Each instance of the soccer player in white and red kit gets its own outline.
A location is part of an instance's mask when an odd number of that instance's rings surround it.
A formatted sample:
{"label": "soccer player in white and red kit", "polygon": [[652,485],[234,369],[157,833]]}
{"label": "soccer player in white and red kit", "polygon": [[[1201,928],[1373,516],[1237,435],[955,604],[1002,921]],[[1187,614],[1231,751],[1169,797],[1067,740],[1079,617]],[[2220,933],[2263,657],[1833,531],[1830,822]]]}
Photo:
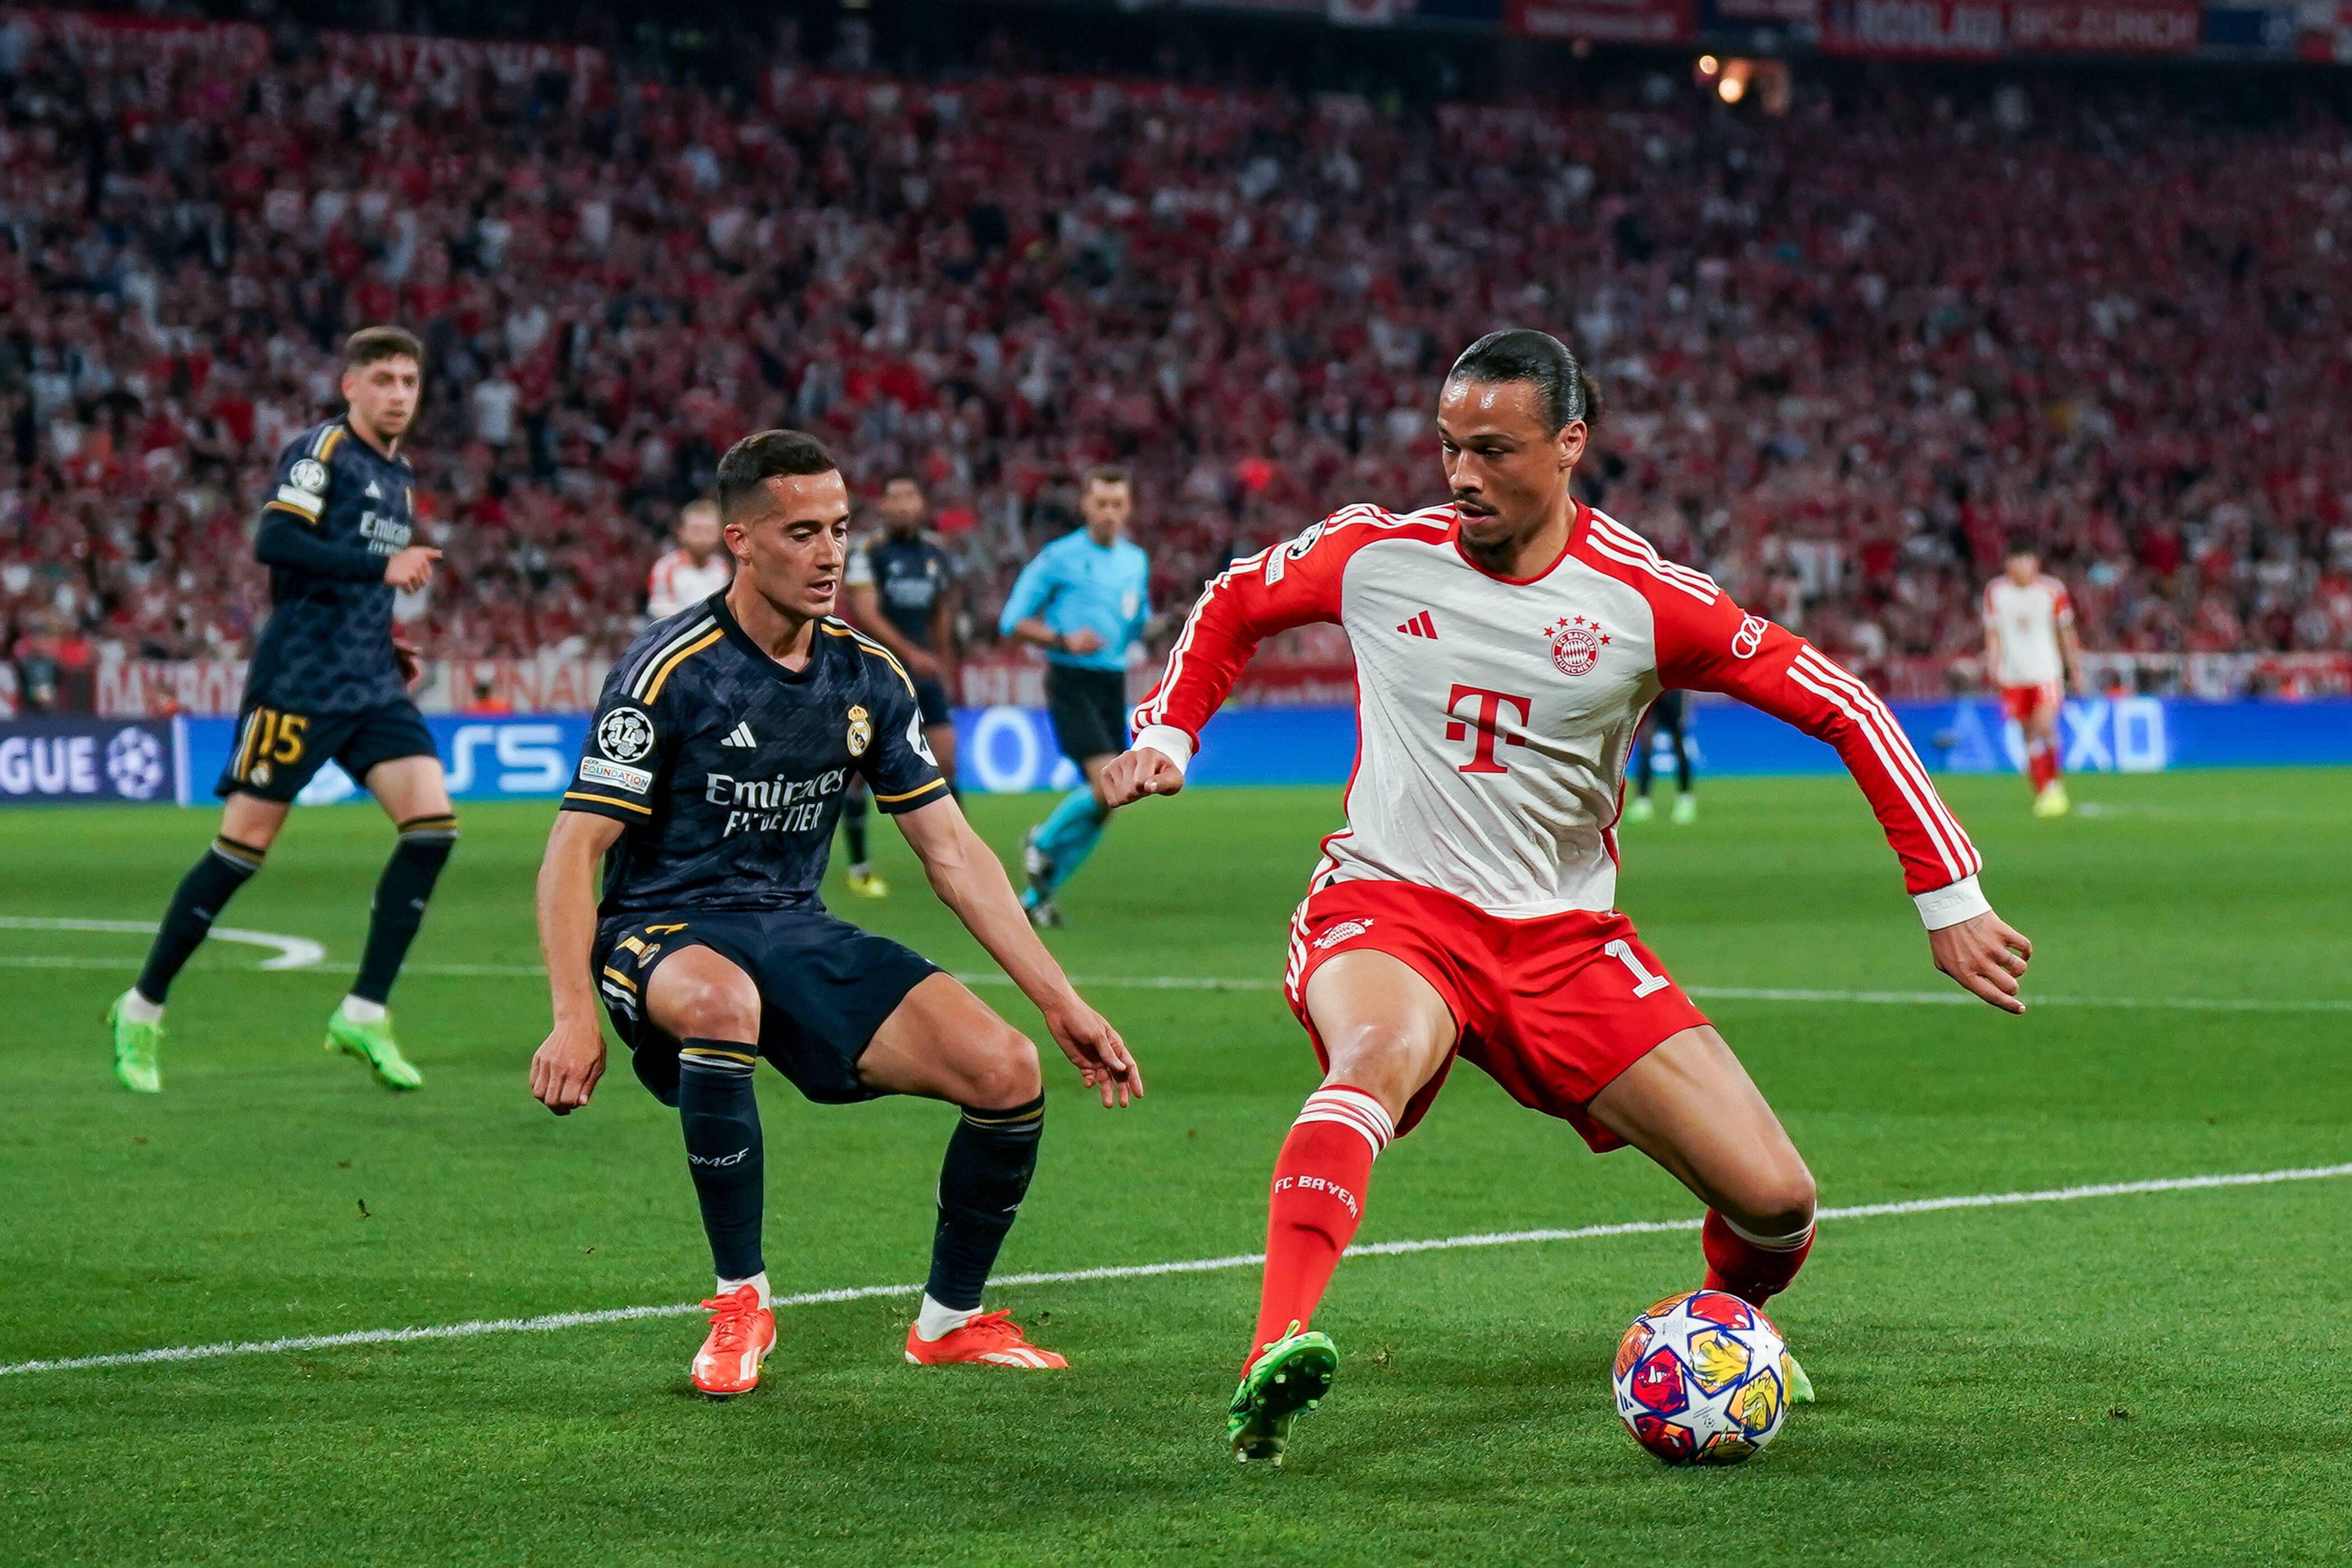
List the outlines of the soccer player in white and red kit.
{"label": "soccer player in white and red kit", "polygon": [[2059,817],[2071,808],[2061,774],[2056,721],[2062,698],[2062,680],[2069,679],[2079,696],[2084,689],[2080,648],[2070,599],[2063,583],[2043,574],[2037,551],[2030,541],[2017,540],[2007,550],[2003,574],[1986,586],[1983,606],[1987,669],[1998,689],[2004,714],[2021,727],[2036,816]]}
{"label": "soccer player in white and red kit", "polygon": [[1742,610],[1700,572],[1663,561],[1637,534],[1572,499],[1570,478],[1588,442],[1590,393],[1575,359],[1548,334],[1520,329],[1489,335],[1463,353],[1444,386],[1437,422],[1453,503],[1405,514],[1354,506],[1220,574],[1194,607],[1159,685],[1133,716],[1139,742],[1106,771],[1103,794],[1113,805],[1176,791],[1205,727],[1262,637],[1308,622],[1341,624],[1358,661],[1360,745],[1342,829],[1330,837],[1293,924],[1285,991],[1328,1072],[1287,1136],[1275,1169],[1260,1316],[1227,1429],[1239,1458],[1280,1458],[1292,1418],[1328,1388],[1337,1351],[1307,1324],[1360,1219],[1374,1157],[1425,1113],[1457,1054],[1488,1072],[1519,1102],[1570,1121],[1596,1152],[1632,1143],[1705,1200],[1706,1284],[1759,1305],[1790,1282],[1811,1243],[1815,1189],[1810,1172],[1737,1058],[1614,904],[1623,767],[1643,710],[1666,688],[1728,691],[1832,744],[1864,791],[1901,862],[1939,968],[1990,1004],[2015,1013],[2031,944],[1995,915],[1978,889],[1979,856],[1887,710],[1862,683],[1790,632]]}
{"label": "soccer player in white and red kit", "polygon": [[647,621],[665,619],[730,587],[733,575],[731,556],[720,548],[722,529],[717,502],[702,497],[688,503],[680,511],[675,532],[676,547],[660,556],[650,571],[647,588]]}

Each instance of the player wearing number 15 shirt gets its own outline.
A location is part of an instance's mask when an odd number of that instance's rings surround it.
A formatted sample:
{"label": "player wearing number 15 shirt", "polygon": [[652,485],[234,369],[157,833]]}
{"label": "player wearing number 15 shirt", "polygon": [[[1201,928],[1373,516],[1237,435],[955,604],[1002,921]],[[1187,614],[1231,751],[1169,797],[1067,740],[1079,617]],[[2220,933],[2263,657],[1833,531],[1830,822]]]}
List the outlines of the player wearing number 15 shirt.
{"label": "player wearing number 15 shirt", "polygon": [[[2014,1012],[2029,945],[1991,912],[1977,886],[1980,859],[1886,709],[1861,682],[1788,630],[1745,613],[1706,574],[1664,560],[1637,534],[1570,496],[1595,410],[1581,368],[1554,338],[1519,329],[1490,335],[1464,353],[1443,387],[1437,424],[1453,502],[1411,513],[1353,506],[1216,577],[1193,610],[1157,688],[1135,713],[1138,746],[1111,763],[1105,794],[1115,804],[1177,789],[1200,737],[1262,637],[1312,621],[1343,626],[1358,663],[1360,745],[1342,829],[1330,837],[1293,923],[1285,992],[1328,1072],[1289,1133],[1275,1168],[1261,1310],[1227,1426],[1237,1458],[1280,1459],[1293,1418],[1330,1386],[1338,1356],[1311,1317],[1360,1215],[1374,1157],[1425,1114],[1457,1054],[1490,1074],[1520,1103],[1570,1121],[1596,1152],[1632,1143],[1683,1181],[1705,1204],[1706,1284],[1757,1307],[1790,1282],[1811,1244],[1815,1186],[1803,1161],[1727,1046],[1615,905],[1623,767],[1645,708],[1670,688],[1729,692],[1833,745],[1863,789],[1901,862],[1939,967],[1988,1001]],[[1777,1371],[1789,1397],[1811,1394],[1793,1361]],[[1768,889],[1726,886],[1729,902],[1769,898]]]}

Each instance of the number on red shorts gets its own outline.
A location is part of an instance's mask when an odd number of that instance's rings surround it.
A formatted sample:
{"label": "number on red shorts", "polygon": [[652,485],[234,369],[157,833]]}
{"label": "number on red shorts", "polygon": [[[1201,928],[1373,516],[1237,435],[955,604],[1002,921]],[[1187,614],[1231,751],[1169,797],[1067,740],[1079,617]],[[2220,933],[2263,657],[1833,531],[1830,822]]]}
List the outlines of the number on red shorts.
{"label": "number on red shorts", "polygon": [[1617,959],[1624,964],[1636,982],[1633,993],[1634,999],[1642,999],[1671,984],[1668,977],[1650,972],[1626,941],[1621,938],[1611,941],[1603,947],[1604,953]]}

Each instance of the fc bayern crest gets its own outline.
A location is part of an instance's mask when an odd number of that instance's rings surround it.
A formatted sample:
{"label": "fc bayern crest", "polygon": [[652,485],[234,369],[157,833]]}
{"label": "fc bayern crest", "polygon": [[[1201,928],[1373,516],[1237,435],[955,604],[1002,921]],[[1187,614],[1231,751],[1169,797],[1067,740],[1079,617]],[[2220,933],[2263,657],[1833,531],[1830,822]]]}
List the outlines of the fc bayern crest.
{"label": "fc bayern crest", "polygon": [[1612,639],[1598,621],[1579,615],[1556,620],[1546,631],[1555,665],[1565,676],[1581,676],[1592,670],[1602,649]]}

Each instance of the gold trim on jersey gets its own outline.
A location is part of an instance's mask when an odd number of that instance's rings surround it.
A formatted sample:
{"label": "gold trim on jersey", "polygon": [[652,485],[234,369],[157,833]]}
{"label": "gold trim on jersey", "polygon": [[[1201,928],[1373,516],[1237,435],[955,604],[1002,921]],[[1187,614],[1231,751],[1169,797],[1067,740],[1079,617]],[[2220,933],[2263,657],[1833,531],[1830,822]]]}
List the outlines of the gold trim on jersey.
{"label": "gold trim on jersey", "polygon": [[274,499],[265,504],[262,510],[265,513],[272,510],[281,510],[297,517],[306,525],[315,525],[319,520],[315,514],[306,512],[284,501]]}
{"label": "gold trim on jersey", "polygon": [[875,793],[874,799],[879,804],[893,804],[919,797],[935,789],[946,788],[947,780],[941,776],[912,791],[896,795]]}
{"label": "gold trim on jersey", "polygon": [[604,805],[620,807],[650,816],[653,813],[650,807],[598,795],[567,791],[562,798],[582,800]]}
{"label": "gold trim on jersey", "polygon": [[828,620],[820,624],[829,635],[851,639],[863,648],[883,659],[905,685],[910,697],[915,696],[915,689],[910,678],[899,660],[883,645],[848,626]]}
{"label": "gold trim on jersey", "polygon": [[331,460],[335,448],[344,433],[346,428],[340,421],[330,426],[322,434],[316,445],[314,456],[323,464]]}
{"label": "gold trim on jersey", "polygon": [[656,700],[663,686],[676,668],[687,659],[720,641],[724,633],[715,626],[709,632],[670,655],[653,674],[639,702],[649,707]]}

